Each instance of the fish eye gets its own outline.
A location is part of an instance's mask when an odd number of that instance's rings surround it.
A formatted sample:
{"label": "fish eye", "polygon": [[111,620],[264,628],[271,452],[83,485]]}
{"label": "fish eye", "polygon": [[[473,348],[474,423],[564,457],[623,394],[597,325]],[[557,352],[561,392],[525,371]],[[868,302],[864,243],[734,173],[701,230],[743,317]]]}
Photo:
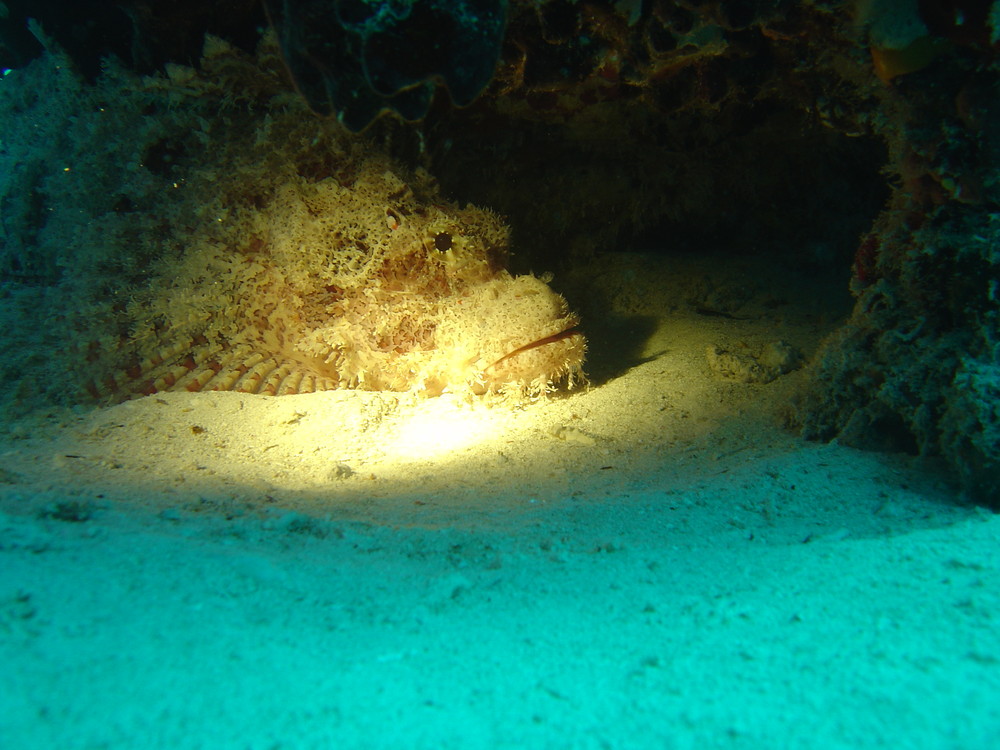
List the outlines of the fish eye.
{"label": "fish eye", "polygon": [[445,252],[451,249],[453,244],[453,240],[451,234],[444,232],[437,234],[434,239],[434,245],[437,250],[441,252]]}

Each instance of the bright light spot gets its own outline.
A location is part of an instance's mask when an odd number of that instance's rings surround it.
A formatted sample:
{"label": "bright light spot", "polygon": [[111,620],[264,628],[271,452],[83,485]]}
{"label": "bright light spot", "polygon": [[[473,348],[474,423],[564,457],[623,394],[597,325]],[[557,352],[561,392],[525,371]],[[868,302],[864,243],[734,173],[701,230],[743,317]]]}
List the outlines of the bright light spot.
{"label": "bright light spot", "polygon": [[489,422],[471,409],[449,401],[443,396],[420,404],[417,410],[402,420],[387,452],[391,456],[413,459],[420,459],[445,456],[449,453],[463,449],[486,439],[491,431]]}

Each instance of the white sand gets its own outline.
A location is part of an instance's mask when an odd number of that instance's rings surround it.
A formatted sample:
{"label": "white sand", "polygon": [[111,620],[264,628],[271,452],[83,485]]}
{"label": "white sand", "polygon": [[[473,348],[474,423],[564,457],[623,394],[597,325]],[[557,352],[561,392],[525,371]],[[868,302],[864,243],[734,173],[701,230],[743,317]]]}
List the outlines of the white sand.
{"label": "white sand", "polygon": [[931,462],[801,441],[781,427],[785,405],[805,376],[800,370],[763,385],[732,382],[711,373],[704,353],[710,344],[745,352],[780,338],[810,354],[833,322],[809,306],[810,290],[788,304],[747,302],[734,318],[699,315],[649,272],[645,290],[626,261],[607,273],[617,306],[603,322],[590,322],[599,381],[591,388],[512,410],[449,398],[415,401],[401,395],[343,392],[271,399],[237,394],[164,394],[97,411],[39,413],[6,429],[0,467],[0,748],[716,748],[1000,748],[1000,518],[963,500]]}

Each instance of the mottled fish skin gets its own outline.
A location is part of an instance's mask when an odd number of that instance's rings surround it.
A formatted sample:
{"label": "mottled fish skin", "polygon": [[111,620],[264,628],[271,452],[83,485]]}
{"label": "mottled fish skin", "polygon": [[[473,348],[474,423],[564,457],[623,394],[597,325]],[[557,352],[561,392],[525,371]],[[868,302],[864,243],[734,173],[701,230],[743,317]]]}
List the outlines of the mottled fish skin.
{"label": "mottled fish skin", "polygon": [[280,395],[344,388],[416,392],[421,394],[502,392],[534,397],[560,383],[580,383],[585,343],[563,298],[534,276],[512,276],[502,267],[507,251],[507,229],[496,215],[480,209],[422,202],[383,159],[371,158],[361,166],[349,187],[330,177],[314,182],[288,174],[272,192],[272,200],[242,222],[261,228],[256,233],[237,226],[226,241],[195,240],[181,259],[167,265],[129,310],[132,334],[125,347],[127,360],[87,386],[91,395],[105,401],[168,391],[225,390]]}
{"label": "mottled fish skin", "polygon": [[[229,390],[278,395],[342,388],[439,393],[502,393],[530,397],[583,379],[584,340],[564,300],[538,278],[507,273],[508,228],[490,211],[445,201],[430,173],[394,163],[379,145],[347,131],[336,119],[315,117],[289,86],[274,38],[268,36],[252,57],[210,36],[198,68],[171,65],[162,73],[140,78],[109,61],[104,75],[92,84],[73,77],[66,61],[43,59],[22,86],[0,92],[21,113],[3,142],[11,164],[19,163],[5,209],[5,222],[38,236],[19,265],[42,270],[30,295],[21,288],[26,315],[44,318],[24,322],[47,345],[28,348],[10,368],[23,373],[16,398],[107,403],[165,391]],[[44,184],[45,226],[37,230],[38,207],[28,199],[37,184]],[[36,129],[49,135],[39,144]]]}

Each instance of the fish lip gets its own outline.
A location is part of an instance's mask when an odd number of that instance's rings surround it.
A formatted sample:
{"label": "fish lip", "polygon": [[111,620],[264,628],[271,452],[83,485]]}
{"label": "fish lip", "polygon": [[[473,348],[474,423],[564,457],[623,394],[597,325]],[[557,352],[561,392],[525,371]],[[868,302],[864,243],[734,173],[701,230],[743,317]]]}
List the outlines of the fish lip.
{"label": "fish lip", "polygon": [[512,350],[508,352],[492,363],[483,368],[483,373],[520,353],[561,341],[576,335],[582,335],[578,328],[579,326],[579,321],[574,321],[567,327],[557,332],[535,340]]}

